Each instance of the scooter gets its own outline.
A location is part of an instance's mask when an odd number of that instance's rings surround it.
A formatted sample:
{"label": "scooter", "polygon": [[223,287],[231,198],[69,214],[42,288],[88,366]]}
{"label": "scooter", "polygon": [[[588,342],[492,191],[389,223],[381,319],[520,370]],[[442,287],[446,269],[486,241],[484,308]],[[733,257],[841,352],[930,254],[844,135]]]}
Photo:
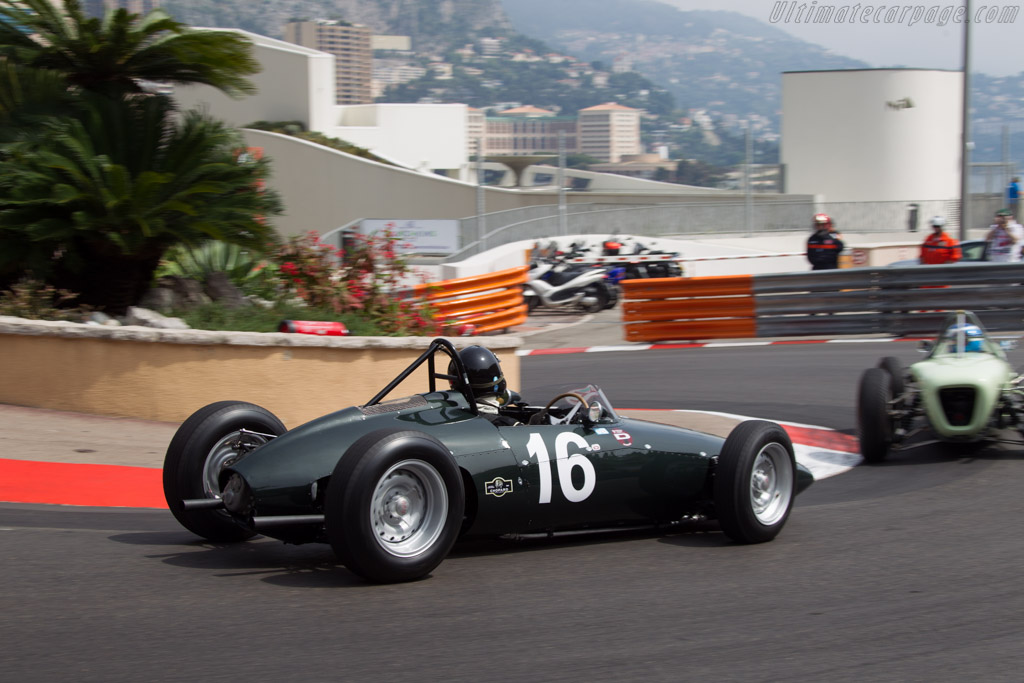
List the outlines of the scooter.
{"label": "scooter", "polygon": [[597,312],[613,306],[618,302],[618,292],[616,287],[608,282],[608,270],[597,267],[575,266],[559,261],[536,261],[531,263],[530,278],[523,286],[523,296],[530,312],[541,306],[556,309],[579,309],[589,313]]}

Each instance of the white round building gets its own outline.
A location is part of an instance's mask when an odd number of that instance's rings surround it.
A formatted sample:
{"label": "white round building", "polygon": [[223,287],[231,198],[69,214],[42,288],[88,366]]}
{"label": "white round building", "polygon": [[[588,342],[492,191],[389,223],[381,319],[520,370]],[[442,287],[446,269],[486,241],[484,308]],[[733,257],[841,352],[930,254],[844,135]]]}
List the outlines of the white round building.
{"label": "white round building", "polygon": [[783,72],[782,119],[780,157],[785,169],[785,189],[786,193],[823,195],[826,202],[956,200],[960,193],[963,74],[959,71],[917,69],[865,69],[861,70],[802,71]]}

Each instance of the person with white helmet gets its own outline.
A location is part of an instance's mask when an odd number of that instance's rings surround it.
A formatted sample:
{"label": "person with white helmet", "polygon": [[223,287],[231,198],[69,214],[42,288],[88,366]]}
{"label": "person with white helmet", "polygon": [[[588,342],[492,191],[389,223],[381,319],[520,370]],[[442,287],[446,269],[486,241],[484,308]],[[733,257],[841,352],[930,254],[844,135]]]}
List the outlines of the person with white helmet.
{"label": "person with white helmet", "polygon": [[807,258],[814,270],[838,269],[838,258],[844,248],[844,244],[839,233],[834,230],[832,219],[827,214],[819,213],[813,217],[812,227],[816,230],[807,241]]}
{"label": "person with white helmet", "polygon": [[958,262],[961,258],[961,251],[958,241],[947,234],[944,230],[946,222],[943,216],[935,216],[929,221],[933,231],[924,241],[921,246],[920,257],[920,264],[942,264]]}

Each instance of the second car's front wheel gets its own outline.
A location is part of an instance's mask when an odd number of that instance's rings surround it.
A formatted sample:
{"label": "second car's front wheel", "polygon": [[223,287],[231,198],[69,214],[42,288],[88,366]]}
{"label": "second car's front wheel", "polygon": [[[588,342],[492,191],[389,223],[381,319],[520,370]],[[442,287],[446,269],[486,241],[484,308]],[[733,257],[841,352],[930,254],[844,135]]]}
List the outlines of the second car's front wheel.
{"label": "second car's front wheel", "polygon": [[738,424],[729,434],[718,458],[714,486],[714,507],[723,532],[732,539],[741,543],[759,543],[772,540],[781,530],[789,516],[795,495],[796,467],[794,452],[789,435],[778,425],[769,421],[749,420]]}
{"label": "second car's front wheel", "polygon": [[858,390],[858,430],[861,453],[867,463],[879,463],[886,458],[892,445],[895,431],[893,419],[890,414],[890,404],[893,400],[892,377],[889,371],[883,368],[870,368],[863,373]]}
{"label": "second car's front wheel", "polygon": [[465,494],[461,475],[452,455],[441,442],[426,434],[415,431],[382,430],[362,437],[347,450],[336,466],[328,488],[325,511],[326,529],[331,545],[343,563],[353,572],[370,581],[385,583],[414,580],[429,574],[447,555],[456,539],[463,520]]}

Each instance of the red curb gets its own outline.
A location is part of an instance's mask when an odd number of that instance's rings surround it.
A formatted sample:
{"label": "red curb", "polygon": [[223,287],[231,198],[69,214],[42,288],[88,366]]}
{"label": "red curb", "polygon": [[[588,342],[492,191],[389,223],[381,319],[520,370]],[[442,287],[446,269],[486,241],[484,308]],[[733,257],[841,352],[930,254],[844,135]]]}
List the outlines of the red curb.
{"label": "red curb", "polygon": [[0,502],[106,507],[122,507],[167,509],[162,487],[162,469],[126,466],[0,459]]}

